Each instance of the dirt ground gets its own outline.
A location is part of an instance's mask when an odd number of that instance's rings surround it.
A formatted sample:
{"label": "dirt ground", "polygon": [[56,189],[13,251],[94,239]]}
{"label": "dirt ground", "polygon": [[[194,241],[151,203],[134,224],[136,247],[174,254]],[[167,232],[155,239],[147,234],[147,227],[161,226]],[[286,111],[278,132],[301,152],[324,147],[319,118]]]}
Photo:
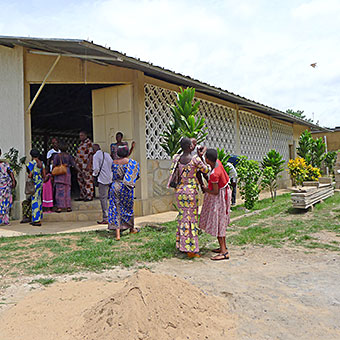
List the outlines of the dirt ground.
{"label": "dirt ground", "polygon": [[[340,254],[336,252],[316,250],[309,252],[302,248],[296,249],[290,248],[248,247],[243,248],[237,247],[231,248],[231,260],[214,262],[207,257],[191,261],[180,259],[173,259],[154,264],[147,265],[152,272],[166,274],[185,279],[210,295],[215,295],[223,299],[228,307],[229,313],[233,315],[237,321],[236,330],[237,335],[231,339],[323,339],[340,339]],[[34,295],[42,291],[46,291],[50,304],[53,300],[52,287],[60,283],[45,287],[31,281],[39,277],[25,277],[8,282],[2,288],[0,296],[0,318],[4,319],[12,307],[28,298],[34,304]],[[114,282],[118,282],[133,274],[137,269],[116,268],[102,273],[80,273],[73,275],[55,277],[58,282],[69,282],[68,290],[77,280],[80,285],[74,285],[74,294],[80,294],[79,290],[82,282],[96,286],[94,280]],[[23,331],[20,321],[20,315],[17,314],[17,325]],[[10,340],[2,337],[0,328],[0,340]],[[229,317],[221,313],[220,318]]]}

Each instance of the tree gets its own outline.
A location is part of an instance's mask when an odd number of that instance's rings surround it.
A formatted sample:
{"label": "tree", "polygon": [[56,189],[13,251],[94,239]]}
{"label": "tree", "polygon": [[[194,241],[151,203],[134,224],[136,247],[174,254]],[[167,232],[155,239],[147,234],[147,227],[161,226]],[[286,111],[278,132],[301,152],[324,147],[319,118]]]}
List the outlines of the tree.
{"label": "tree", "polygon": [[305,114],[304,116],[304,112],[303,110],[299,110],[295,111],[291,109],[287,109],[286,112],[287,113],[297,117],[301,119],[303,119],[311,123],[313,123],[313,119],[307,118]]}
{"label": "tree", "polygon": [[324,158],[324,162],[326,166],[329,170],[329,174],[331,175],[333,174],[334,166],[336,162],[337,155],[337,151],[330,151],[326,153]]}
{"label": "tree", "polygon": [[299,145],[297,149],[297,154],[306,161],[306,163],[316,167],[320,168],[323,160],[325,156],[325,152],[326,146],[321,137],[317,139],[313,139],[311,133],[306,129],[301,135],[299,141]]}
{"label": "tree", "polygon": [[224,148],[221,149],[217,148],[218,156],[218,158],[221,162],[224,168],[229,175],[229,167],[227,165],[229,157],[230,159],[230,154],[226,154]]}
{"label": "tree", "polygon": [[262,187],[269,187],[270,189],[272,201],[274,202],[276,198],[277,186],[277,181],[280,176],[278,175],[284,170],[284,166],[285,161],[280,153],[273,149],[271,149],[263,159],[261,165],[263,169],[263,176]]}
{"label": "tree", "polygon": [[188,88],[184,90],[180,87],[180,91],[177,95],[176,104],[170,107],[172,118],[166,126],[165,132],[161,135],[164,141],[161,145],[167,154],[171,157],[180,151],[180,141],[182,137],[195,138],[199,144],[200,143],[205,140],[207,135],[204,118],[197,115],[198,114],[200,102],[193,103],[195,94],[195,88]]}

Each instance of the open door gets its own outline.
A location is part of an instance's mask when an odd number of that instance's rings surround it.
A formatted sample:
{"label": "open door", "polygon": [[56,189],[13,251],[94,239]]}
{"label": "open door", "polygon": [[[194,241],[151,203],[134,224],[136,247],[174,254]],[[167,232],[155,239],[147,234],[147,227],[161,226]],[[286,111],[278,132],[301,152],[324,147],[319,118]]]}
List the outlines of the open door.
{"label": "open door", "polygon": [[100,144],[103,150],[110,153],[110,147],[111,143],[115,142],[115,136],[118,131],[121,131],[124,135],[124,140],[129,142],[130,146],[133,138],[132,103],[132,96],[133,94],[132,85],[118,85],[95,90],[92,90],[93,127],[93,138],[94,142]]}

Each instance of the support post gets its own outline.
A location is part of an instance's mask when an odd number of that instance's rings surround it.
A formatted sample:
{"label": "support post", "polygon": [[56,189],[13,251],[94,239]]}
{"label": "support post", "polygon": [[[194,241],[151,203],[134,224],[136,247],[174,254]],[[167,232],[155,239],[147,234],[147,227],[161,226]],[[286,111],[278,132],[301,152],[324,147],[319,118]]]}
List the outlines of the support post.
{"label": "support post", "polygon": [[38,90],[32,101],[26,111],[27,112],[29,112],[33,106],[35,102],[40,94],[42,90],[45,85],[48,78],[52,72],[59,61],[61,57],[61,55],[58,55],[58,56],[51,67],[50,68]]}

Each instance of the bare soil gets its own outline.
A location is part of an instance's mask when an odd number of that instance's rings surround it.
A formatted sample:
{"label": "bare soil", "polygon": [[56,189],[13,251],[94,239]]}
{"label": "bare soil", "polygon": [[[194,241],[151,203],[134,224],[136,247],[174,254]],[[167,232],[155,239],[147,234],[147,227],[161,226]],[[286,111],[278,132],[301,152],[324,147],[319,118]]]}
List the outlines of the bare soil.
{"label": "bare soil", "polygon": [[[340,339],[340,254],[336,252],[316,250],[306,252],[304,248],[288,248],[254,247],[248,246],[243,248],[237,247],[231,248],[231,260],[215,262],[206,257],[193,260],[173,259],[148,265],[151,271],[157,274],[164,274],[183,279],[197,287],[210,297],[217,296],[214,313],[210,315],[217,322],[227,322],[230,331],[224,335],[223,339],[323,339]],[[80,311],[98,311],[100,302],[111,297],[124,286],[121,281],[135,274],[137,269],[116,268],[102,273],[80,273],[72,275],[54,277],[58,281],[47,288],[31,281],[40,277],[24,277],[15,279],[1,288],[0,303],[0,340],[29,339],[25,334],[34,322],[32,321],[45,318],[54,320],[48,333],[43,332],[44,340],[55,339],[51,334],[62,339],[69,339],[61,334],[62,327],[77,330],[81,324],[79,317]],[[163,299],[164,283],[156,275],[153,290],[159,301]],[[137,296],[129,302],[138,301],[130,314],[131,321],[144,315],[140,313],[141,307]],[[178,333],[174,339],[196,339],[195,333],[188,331],[186,335]],[[218,339],[212,330],[205,339]],[[327,233],[318,233],[317,237],[336,237]],[[178,290],[178,303],[184,300],[184,295]],[[193,305],[188,305],[186,312],[189,316],[193,311]],[[203,295],[197,293],[193,299],[203,300]],[[3,334],[12,331],[10,339]],[[94,319],[94,325],[100,323],[98,319]],[[84,337],[84,339],[96,339],[96,337]],[[145,336],[139,339],[154,339]],[[207,324],[213,325],[209,318]],[[7,323],[7,329],[2,326]],[[164,302],[168,303],[164,295]]]}

